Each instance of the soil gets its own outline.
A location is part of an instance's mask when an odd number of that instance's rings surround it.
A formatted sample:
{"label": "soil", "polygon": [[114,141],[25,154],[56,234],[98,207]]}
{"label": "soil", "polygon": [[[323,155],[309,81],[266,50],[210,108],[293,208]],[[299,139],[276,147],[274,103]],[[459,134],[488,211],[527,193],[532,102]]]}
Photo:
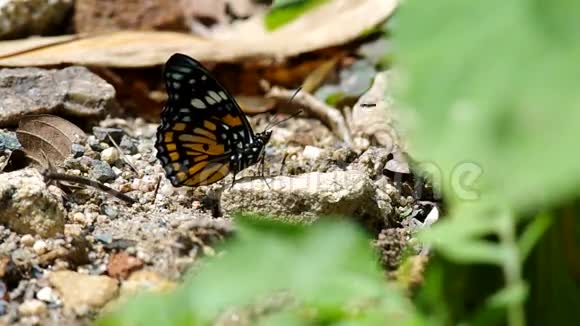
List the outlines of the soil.
{"label": "soil", "polygon": [[[137,200],[136,204],[130,205],[104,192],[88,187],[63,187],[63,203],[66,214],[64,235],[46,238],[31,234],[18,234],[4,226],[0,227],[0,324],[14,324],[73,325],[90,323],[103,308],[97,305],[71,308],[60,294],[61,288],[48,277],[52,272],[67,271],[88,275],[108,275],[119,281],[121,289],[135,271],[150,273],[157,276],[157,283],[177,284],[186,270],[199,267],[199,257],[217,255],[215,246],[235,233],[235,223],[230,213],[220,207],[220,193],[231,184],[231,176],[214,185],[195,188],[174,188],[164,176],[163,171],[155,156],[154,146],[156,126],[137,119],[105,119],[99,123],[100,127],[119,128],[126,137],[119,157],[104,157],[103,150],[116,147],[109,138],[101,140],[92,132],[75,158],[68,158],[60,172],[87,177],[95,177],[95,161],[108,160],[116,178],[106,184]],[[312,172],[348,171],[353,170],[364,171],[375,188],[383,187],[384,203],[378,206],[388,218],[375,220],[364,225],[375,238],[374,244],[381,256],[381,262],[386,271],[395,271],[415,229],[407,221],[426,215],[428,208],[410,194],[401,194],[400,189],[413,189],[412,185],[395,185],[378,156],[359,153],[348,149],[326,128],[319,121],[305,118],[295,118],[276,126],[266,153],[265,175],[269,177],[278,175],[295,176]],[[251,118],[256,131],[261,131],[271,119],[271,115],[262,114]],[[261,174],[255,165],[242,172],[237,178],[242,180]],[[7,161],[11,150],[0,151],[0,167]],[[378,150],[372,147],[366,151]],[[55,296],[45,295],[54,292]]]}

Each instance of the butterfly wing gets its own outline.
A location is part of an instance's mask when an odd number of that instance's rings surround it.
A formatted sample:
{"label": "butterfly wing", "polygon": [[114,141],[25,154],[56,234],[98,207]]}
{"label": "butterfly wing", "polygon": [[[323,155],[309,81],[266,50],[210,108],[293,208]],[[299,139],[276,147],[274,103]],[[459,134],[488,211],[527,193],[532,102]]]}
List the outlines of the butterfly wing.
{"label": "butterfly wing", "polygon": [[175,54],[166,62],[164,74],[168,98],[162,113],[162,120],[157,132],[157,156],[160,160],[168,177],[174,186],[195,186],[214,183],[222,179],[232,170],[237,171],[234,151],[241,144],[255,142],[255,136],[246,118],[234,99],[210,74],[199,62],[185,55]]}

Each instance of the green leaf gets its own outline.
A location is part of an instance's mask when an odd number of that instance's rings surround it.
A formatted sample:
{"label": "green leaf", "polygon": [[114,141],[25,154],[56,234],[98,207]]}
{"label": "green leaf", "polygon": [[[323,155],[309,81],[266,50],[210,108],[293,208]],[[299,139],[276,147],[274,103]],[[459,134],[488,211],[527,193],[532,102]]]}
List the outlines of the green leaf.
{"label": "green leaf", "polygon": [[496,234],[500,226],[499,211],[494,209],[490,209],[473,204],[464,204],[457,207],[451,211],[448,218],[435,224],[429,229],[424,230],[418,235],[418,239],[427,244],[431,245],[443,255],[459,263],[486,263],[500,265],[507,256],[506,249],[497,243],[482,239],[484,237],[492,234]]}
{"label": "green leaf", "polygon": [[527,297],[529,289],[525,284],[521,283],[517,283],[502,289],[491,297],[489,298],[487,303],[491,308],[506,307],[514,303],[523,303]]}
{"label": "green leaf", "polygon": [[534,247],[542,236],[551,225],[553,221],[554,217],[552,214],[546,212],[546,213],[539,214],[528,224],[520,237],[518,241],[518,245],[522,262],[527,258]]}
{"label": "green leaf", "polygon": [[273,4],[269,12],[265,17],[265,23],[267,30],[271,31],[280,27],[286,24],[307,12],[308,11],[322,5],[329,0],[276,0]]}
{"label": "green leaf", "polygon": [[[279,291],[287,291],[303,307],[317,313],[311,318],[301,313],[301,309],[292,308],[289,312],[284,310],[267,317],[281,324],[293,325],[295,320],[302,320],[302,324],[308,324],[309,320],[340,322],[357,319],[381,307],[386,297],[399,303],[393,314],[383,311],[383,321],[387,315],[403,323],[417,320],[413,310],[402,294],[386,285],[368,241],[362,232],[350,224],[342,222],[327,222],[308,227],[270,222],[265,219],[238,217],[239,230],[235,239],[224,247],[224,255],[207,263],[199,273],[189,275],[184,286],[170,295],[156,298],[150,296],[136,300],[121,310],[102,319],[98,325],[122,325],[135,323],[141,325],[180,324],[210,325],[219,314],[231,307],[242,308],[265,299]],[[354,310],[350,308],[360,302],[368,303]]]}
{"label": "green leaf", "polygon": [[[578,193],[580,182],[580,151],[576,150],[580,132],[580,95],[577,84],[580,68],[576,61],[580,56],[580,43],[569,39],[577,37],[580,14],[578,1],[542,1],[520,0],[465,1],[457,0],[429,1],[408,0],[398,13],[398,23],[394,28],[396,59],[408,82],[399,91],[399,98],[408,108],[416,111],[413,142],[418,159],[433,161],[443,170],[445,180],[453,180],[459,164],[466,161],[476,163],[484,171],[477,188],[483,193],[480,203],[504,203],[522,212],[548,204],[558,203]],[[443,186],[452,203],[462,200],[459,190],[449,181]]]}

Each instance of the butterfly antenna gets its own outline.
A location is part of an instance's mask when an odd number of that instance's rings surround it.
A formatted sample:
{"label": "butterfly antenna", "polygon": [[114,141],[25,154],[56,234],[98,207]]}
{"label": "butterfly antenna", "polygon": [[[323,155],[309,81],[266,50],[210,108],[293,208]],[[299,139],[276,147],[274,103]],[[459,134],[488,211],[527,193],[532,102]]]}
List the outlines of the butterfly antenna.
{"label": "butterfly antenna", "polygon": [[[289,117],[285,119],[278,121],[272,122],[274,123],[269,123],[264,130],[264,131],[277,125],[279,125],[279,124],[295,117],[303,112],[304,111],[300,110],[299,111],[293,114]],[[302,87],[303,86],[299,86],[290,98],[286,104],[287,105],[289,105],[299,92],[301,91]]]}

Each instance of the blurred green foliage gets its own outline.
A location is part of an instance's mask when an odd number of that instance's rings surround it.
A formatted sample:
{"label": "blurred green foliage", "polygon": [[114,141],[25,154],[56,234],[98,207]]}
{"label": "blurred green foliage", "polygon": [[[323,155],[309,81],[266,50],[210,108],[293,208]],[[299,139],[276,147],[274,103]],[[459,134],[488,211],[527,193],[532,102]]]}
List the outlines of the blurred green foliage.
{"label": "blurred green foliage", "polygon": [[265,17],[265,25],[268,30],[274,30],[290,22],[306,12],[319,6],[328,1],[329,0],[274,0],[270,10]]}
{"label": "blurred green foliage", "polygon": [[120,310],[101,319],[97,325],[211,325],[220,314],[233,307],[250,310],[252,305],[280,290],[286,291],[293,299],[294,304],[286,304],[258,318],[255,322],[261,325],[377,325],[395,321],[399,325],[416,325],[418,321],[411,304],[400,292],[388,286],[369,245],[369,240],[353,225],[342,222],[329,223],[323,222],[310,227],[282,224],[246,216],[237,218],[238,231],[234,240],[229,242],[223,249],[224,255],[207,263],[200,272],[189,276],[185,285],[174,293],[163,296],[146,296],[134,300]]}
{"label": "blurred green foliage", "polygon": [[[454,293],[437,302],[446,304],[446,323],[489,324],[489,320],[514,325],[529,323],[542,325],[579,324],[577,314],[572,307],[580,305],[580,279],[569,271],[569,257],[562,256],[563,251],[579,252],[578,242],[550,236],[563,220],[559,207],[565,207],[580,195],[580,152],[576,150],[580,132],[580,93],[578,87],[580,44],[577,40],[580,23],[580,6],[578,2],[524,0],[479,2],[455,0],[430,1],[408,0],[401,6],[393,32],[396,62],[405,82],[398,90],[398,97],[406,112],[412,133],[413,152],[418,160],[434,162],[444,174],[442,187],[450,204],[450,217],[422,236],[423,240],[431,243],[449,264],[439,272],[446,278],[470,280],[467,284],[453,288],[452,284],[444,284],[441,293]],[[452,181],[462,162],[475,163],[483,173],[469,186],[480,194],[477,200],[466,200],[462,184]],[[489,285],[490,279],[480,272],[483,267],[501,273],[504,284]],[[471,297],[475,292],[480,297],[470,304],[454,299]],[[575,208],[570,214],[575,221],[580,210]],[[469,267],[458,271],[452,264]],[[578,223],[571,223],[570,228],[578,230]],[[552,304],[538,305],[538,301]]]}

